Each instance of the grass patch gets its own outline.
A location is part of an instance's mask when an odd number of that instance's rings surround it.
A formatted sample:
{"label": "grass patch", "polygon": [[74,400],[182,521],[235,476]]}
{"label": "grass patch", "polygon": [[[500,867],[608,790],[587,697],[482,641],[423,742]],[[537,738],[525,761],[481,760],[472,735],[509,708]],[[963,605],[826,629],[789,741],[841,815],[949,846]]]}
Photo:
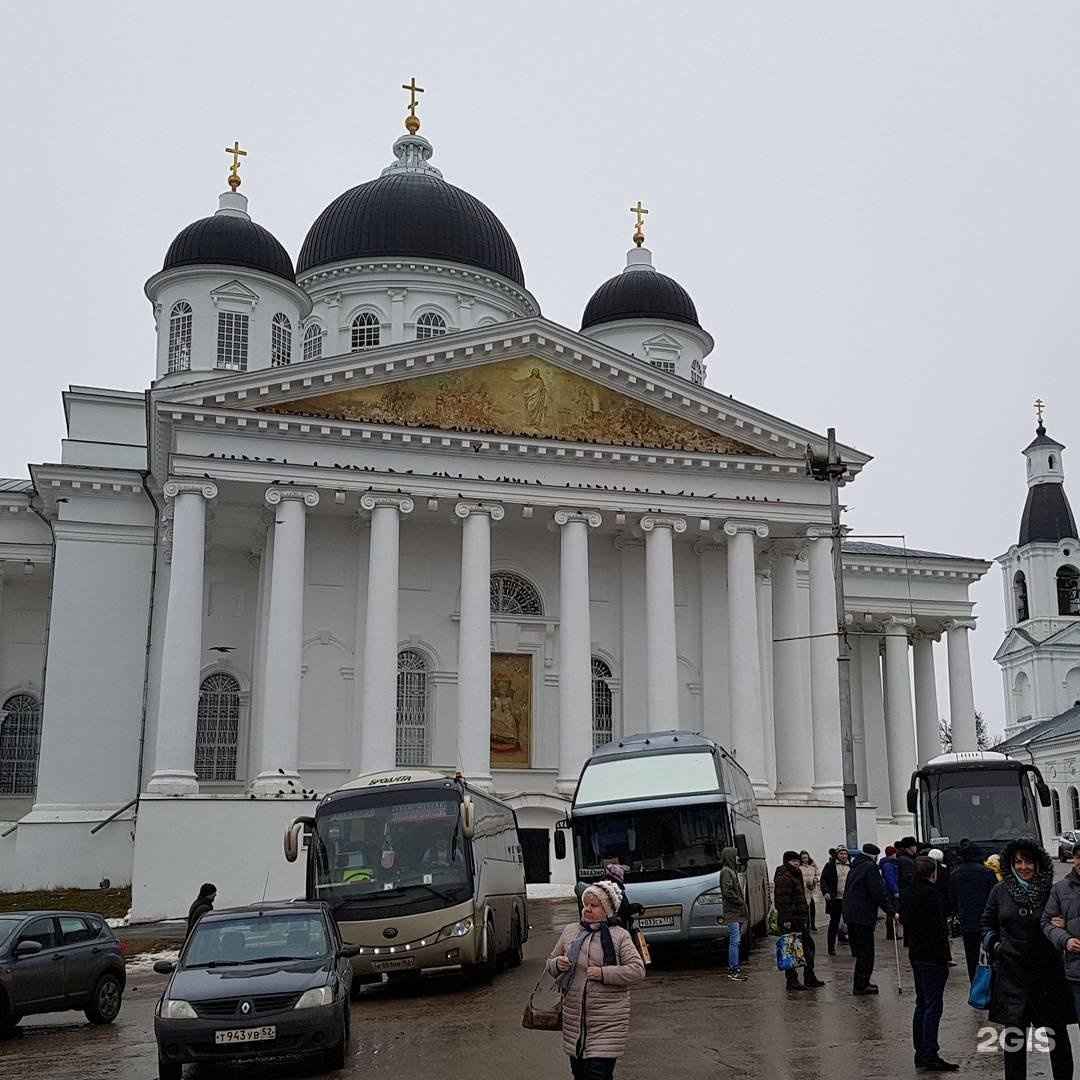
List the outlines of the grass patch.
{"label": "grass patch", "polygon": [[34,890],[18,892],[0,892],[0,912],[44,910],[75,910],[99,914],[107,918],[123,918],[131,907],[131,887],[103,889],[66,889]]}

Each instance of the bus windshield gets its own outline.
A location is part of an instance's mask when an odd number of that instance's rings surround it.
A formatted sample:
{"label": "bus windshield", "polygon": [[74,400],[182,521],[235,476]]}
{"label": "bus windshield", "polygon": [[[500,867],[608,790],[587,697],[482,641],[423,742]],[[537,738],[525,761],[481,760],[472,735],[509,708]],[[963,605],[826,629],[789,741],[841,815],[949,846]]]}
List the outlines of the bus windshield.
{"label": "bus windshield", "polygon": [[938,772],[927,770],[921,784],[921,813],[929,839],[939,837],[955,845],[961,840],[1004,842],[1022,835],[1038,835],[1037,812],[1026,774],[1014,769],[958,769]]}
{"label": "bus windshield", "polygon": [[617,861],[629,868],[626,877],[628,882],[654,881],[719,872],[721,850],[730,843],[726,803],[714,803],[706,805],[652,808],[625,812],[574,816],[573,828],[579,874],[583,879],[600,876],[606,863]]}
{"label": "bus windshield", "polygon": [[425,894],[448,903],[460,903],[472,897],[472,886],[466,847],[459,828],[459,799],[447,798],[445,790],[400,792],[366,791],[355,799],[340,800],[319,813],[313,838],[313,881],[315,898],[328,901],[334,909],[346,901],[388,899],[406,892],[417,898]]}

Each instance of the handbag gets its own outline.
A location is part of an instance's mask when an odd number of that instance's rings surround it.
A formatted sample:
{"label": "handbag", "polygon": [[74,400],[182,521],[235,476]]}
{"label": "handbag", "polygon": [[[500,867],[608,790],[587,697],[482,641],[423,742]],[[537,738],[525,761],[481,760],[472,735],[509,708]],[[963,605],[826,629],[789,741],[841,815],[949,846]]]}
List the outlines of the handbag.
{"label": "handbag", "polygon": [[777,941],[776,948],[776,960],[778,971],[789,971],[806,965],[802,934],[788,933],[780,936]]}
{"label": "handbag", "polygon": [[989,1009],[992,997],[993,979],[993,969],[990,967],[985,949],[980,949],[979,963],[972,981],[969,993],[968,1004],[973,1008],[981,1011]]}
{"label": "handbag", "polygon": [[524,1009],[522,1020],[522,1026],[528,1029],[550,1031],[562,1031],[563,995],[560,991],[557,1001],[553,1005],[546,1008],[537,1007],[534,1000],[547,973],[544,970],[537,982]]}

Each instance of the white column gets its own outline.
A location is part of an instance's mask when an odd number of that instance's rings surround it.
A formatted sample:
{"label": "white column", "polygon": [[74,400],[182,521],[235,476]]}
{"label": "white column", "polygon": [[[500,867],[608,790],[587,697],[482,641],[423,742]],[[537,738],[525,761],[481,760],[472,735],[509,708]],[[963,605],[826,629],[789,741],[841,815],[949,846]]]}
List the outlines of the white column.
{"label": "white column", "polygon": [[727,605],[726,572],[724,559],[725,545],[700,539],[693,547],[698,556],[700,633],[701,637],[701,674],[704,733],[727,749],[731,744],[731,728],[729,708],[728,678]]}
{"label": "white column", "polygon": [[393,288],[387,290],[390,301],[390,343],[399,343],[405,339],[404,322],[404,300],[408,290],[401,288]]}
{"label": "white column", "polygon": [[757,789],[764,791],[767,786],[765,766],[764,722],[761,683],[755,564],[755,537],[765,538],[769,527],[763,523],[733,520],[724,523],[724,532],[728,538],[727,571],[728,579],[729,655],[732,750]]}
{"label": "white column", "polygon": [[622,705],[621,716],[623,732],[637,734],[647,730],[646,705],[646,649],[641,627],[645,625],[645,602],[644,539],[619,533],[614,539],[614,546],[618,554],[621,581],[620,598],[622,689]]}
{"label": "white column", "polygon": [[940,732],[940,720],[938,708],[934,654],[933,647],[935,636],[924,631],[915,631],[912,646],[914,676],[917,754],[919,763],[924,764],[941,753]]}
{"label": "white column", "polygon": [[755,585],[757,605],[759,657],[759,666],[762,690],[763,748],[765,768],[766,794],[772,796],[776,786],[776,752],[773,683],[773,655],[772,566],[758,567]]}
{"label": "white column", "polygon": [[877,819],[886,820],[892,818],[888,746],[886,732],[880,638],[875,634],[862,633],[852,636],[858,656],[858,671],[860,679],[867,774],[867,791],[865,797],[877,807]]}
{"label": "white column", "polygon": [[280,791],[289,792],[300,789],[298,773],[306,538],[306,511],[319,503],[319,495],[315,490],[290,486],[274,486],[265,491],[265,500],[274,512],[274,541],[266,635],[265,690],[260,747],[260,771],[251,785],[254,794],[273,795]]}
{"label": "white column", "polygon": [[559,763],[557,789],[566,794],[573,794],[583,764],[592,752],[592,711],[591,628],[588,529],[600,527],[602,515],[594,510],[559,509],[554,513],[552,526],[560,532],[559,683]]}
{"label": "white column", "polygon": [[198,791],[194,762],[202,646],[206,500],[216,497],[218,490],[214,483],[168,480],[163,489],[165,498],[173,501],[171,568],[163,639],[154,772],[147,787],[150,792],[168,794],[194,793]]}
{"label": "white column", "polygon": [[889,763],[890,797],[893,818],[907,816],[906,795],[911,775],[917,764],[908,652],[908,631],[916,625],[914,618],[893,616],[885,620],[885,653],[887,688],[886,711],[886,735]]}
{"label": "white column", "polygon": [[861,803],[869,802],[869,788],[867,768],[865,724],[860,663],[860,656],[858,648],[858,635],[852,634],[849,638],[850,678],[853,752],[854,762],[854,773],[857,790],[857,800]]}
{"label": "white column", "polygon": [[386,771],[394,768],[396,760],[396,719],[399,577],[399,539],[400,517],[411,512],[415,504],[409,496],[367,493],[360,498],[361,509],[371,513],[367,597],[365,616],[360,743],[360,769],[364,772]]}
{"label": "white column", "polygon": [[468,781],[490,786],[491,636],[490,607],[490,523],[502,520],[506,513],[498,503],[458,502],[453,512],[462,523],[461,584],[460,616],[458,636],[458,751],[460,767]]}
{"label": "white column", "polygon": [[664,515],[644,515],[639,524],[646,537],[646,704],[648,729],[654,731],[670,730],[679,727],[678,678],[674,591],[673,536],[686,531],[686,520],[680,517]]}
{"label": "white column", "polygon": [[975,626],[975,619],[963,619],[946,622],[951,729],[954,752],[974,751],[978,750],[969,642],[968,634]]}
{"label": "white column", "polygon": [[772,597],[773,601],[773,663],[774,717],[777,769],[777,794],[810,795],[813,784],[813,746],[812,729],[806,703],[809,697],[809,686],[802,682],[804,673],[800,658],[800,623],[798,607],[797,561],[807,558],[804,552],[785,547],[776,547],[773,553]]}
{"label": "white column", "polygon": [[821,794],[838,796],[842,795],[842,750],[840,733],[837,622],[835,586],[832,561],[832,529],[823,527],[811,527],[807,532],[809,543],[811,700],[814,753],[814,789]]}

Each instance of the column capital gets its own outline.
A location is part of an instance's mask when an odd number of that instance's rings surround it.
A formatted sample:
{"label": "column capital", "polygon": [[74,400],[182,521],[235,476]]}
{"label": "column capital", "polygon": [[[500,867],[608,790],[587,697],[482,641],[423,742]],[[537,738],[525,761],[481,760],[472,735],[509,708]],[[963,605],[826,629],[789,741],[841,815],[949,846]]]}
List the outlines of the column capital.
{"label": "column capital", "polygon": [[315,489],[290,486],[272,486],[265,491],[264,496],[265,502],[271,506],[276,506],[285,501],[299,501],[307,508],[312,508],[318,505],[320,499],[319,494]]}
{"label": "column capital", "polygon": [[886,635],[890,633],[896,634],[903,633],[906,635],[909,629],[913,629],[916,625],[916,619],[911,616],[899,616],[891,615],[886,617],[882,620]]}
{"label": "column capital", "polygon": [[759,581],[764,584],[771,584],[772,576],[772,572],[771,568],[758,568],[756,571],[756,576]]}
{"label": "column capital", "polygon": [[726,552],[726,545],[720,542],[699,538],[694,543],[692,547],[693,552],[700,556],[707,552]]}
{"label": "column capital", "polygon": [[912,641],[920,641],[939,642],[941,639],[941,633],[922,628],[914,630],[911,635]]}
{"label": "column capital", "polygon": [[680,534],[686,531],[687,527],[686,519],[680,516],[664,514],[646,514],[639,519],[639,526],[642,531],[649,533],[659,528],[670,528],[673,534]]}
{"label": "column capital", "polygon": [[488,516],[492,522],[502,521],[505,516],[505,510],[503,506],[497,503],[489,503],[473,501],[462,501],[455,504],[453,514],[456,519],[463,521],[474,514]]}
{"label": "column capital", "polygon": [[628,548],[645,546],[643,538],[624,533],[617,533],[613,540],[613,545],[617,550],[622,551]]}
{"label": "column capital", "polygon": [[194,480],[170,479],[163,486],[163,494],[165,498],[171,500],[182,494],[195,494],[200,495],[207,500],[215,498],[218,494],[218,487],[214,482],[206,480]]}
{"label": "column capital", "polygon": [[769,535],[769,527],[765,522],[737,519],[733,519],[725,522],[723,526],[723,532],[729,537],[733,537],[742,532],[752,533],[756,537],[764,539]]}
{"label": "column capital", "polygon": [[808,559],[808,552],[804,543],[776,540],[766,546],[764,550],[771,558],[790,558],[800,563],[806,563]]}
{"label": "column capital", "polygon": [[406,495],[368,492],[361,496],[360,505],[363,510],[370,511],[380,507],[388,507],[396,509],[403,515],[411,513],[414,508],[414,502],[412,498]]}
{"label": "column capital", "polygon": [[805,529],[805,536],[809,539],[814,540],[827,539],[831,540],[835,538],[834,530],[831,525],[820,525],[818,526],[810,526]]}
{"label": "column capital", "polygon": [[944,631],[963,630],[975,630],[977,623],[976,618],[961,618],[959,619],[951,619],[944,622],[943,627]]}
{"label": "column capital", "polygon": [[581,522],[590,528],[598,528],[602,523],[602,514],[594,509],[572,508],[558,508],[553,515],[552,522],[549,523],[549,527],[560,527],[573,522]]}

